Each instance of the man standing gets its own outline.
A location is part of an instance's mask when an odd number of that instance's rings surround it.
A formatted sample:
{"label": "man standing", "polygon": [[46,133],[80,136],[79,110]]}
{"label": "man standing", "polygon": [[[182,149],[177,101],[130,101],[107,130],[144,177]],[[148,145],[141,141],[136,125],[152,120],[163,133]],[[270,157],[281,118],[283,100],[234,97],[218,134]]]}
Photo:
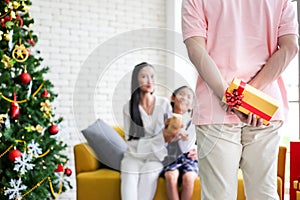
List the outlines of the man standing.
{"label": "man standing", "polygon": [[[298,25],[296,15],[290,0],[183,0],[182,11],[182,24],[183,38],[187,48],[189,57],[199,74],[196,89],[196,97],[193,118],[193,122],[197,127],[197,133],[199,164],[199,171],[202,189],[202,199],[217,200],[222,199],[235,200],[237,195],[237,175],[239,167],[242,168],[247,199],[254,200],[278,199],[276,181],[277,158],[280,137],[278,131],[282,124],[287,104],[285,90],[281,74],[298,52]],[[269,126],[262,125],[262,120],[257,118],[254,114],[245,115],[238,111],[229,109],[221,100],[229,83],[236,77],[280,101],[280,107],[273,117]]]}

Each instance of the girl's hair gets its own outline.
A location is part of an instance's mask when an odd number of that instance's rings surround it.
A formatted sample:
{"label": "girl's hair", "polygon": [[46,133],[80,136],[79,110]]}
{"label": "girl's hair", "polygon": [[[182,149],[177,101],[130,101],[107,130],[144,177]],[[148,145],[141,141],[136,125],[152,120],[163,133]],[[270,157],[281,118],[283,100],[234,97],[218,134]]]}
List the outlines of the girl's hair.
{"label": "girl's hair", "polygon": [[134,67],[134,69],[132,73],[131,84],[131,94],[129,112],[130,110],[131,121],[130,125],[129,134],[130,135],[129,140],[131,139],[138,138],[144,136],[144,130],[143,123],[139,109],[140,97],[140,88],[138,80],[138,75],[140,70],[147,66],[153,67],[152,65],[146,62],[142,62]]}
{"label": "girl's hair", "polygon": [[[186,88],[192,91],[193,95],[194,94],[193,90],[188,86],[184,85],[185,86],[182,86],[174,90],[172,94],[172,97],[176,98],[177,93],[182,89]],[[172,107],[173,112],[174,110],[174,105],[175,107],[174,102],[171,101],[170,103]],[[191,112],[190,108],[188,111],[189,112]]]}

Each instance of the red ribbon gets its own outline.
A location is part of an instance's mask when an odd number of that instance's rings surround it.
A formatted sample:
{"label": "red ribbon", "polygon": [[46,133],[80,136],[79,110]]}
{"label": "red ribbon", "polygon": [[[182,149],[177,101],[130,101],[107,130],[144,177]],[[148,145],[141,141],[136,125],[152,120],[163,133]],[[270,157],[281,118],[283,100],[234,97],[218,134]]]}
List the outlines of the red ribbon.
{"label": "red ribbon", "polygon": [[226,99],[227,104],[228,104],[231,109],[234,108],[239,108],[237,107],[241,106],[243,97],[244,97],[242,93],[243,93],[244,89],[245,89],[246,83],[241,81],[241,82],[238,88],[233,90],[233,92],[232,93],[228,92],[228,88],[225,93]]}
{"label": "red ribbon", "polygon": [[272,117],[261,111],[249,104],[244,101],[243,100],[244,95],[243,94],[246,84],[245,82],[241,81],[239,86],[236,90],[235,88],[232,93],[228,93],[228,88],[225,93],[226,99],[226,101],[230,108],[237,108],[240,106],[241,106],[246,109],[260,117],[268,121],[270,121],[270,120]]}
{"label": "red ribbon", "polygon": [[16,19],[19,20],[19,27],[22,27],[23,25],[23,19],[18,15],[17,14]]}

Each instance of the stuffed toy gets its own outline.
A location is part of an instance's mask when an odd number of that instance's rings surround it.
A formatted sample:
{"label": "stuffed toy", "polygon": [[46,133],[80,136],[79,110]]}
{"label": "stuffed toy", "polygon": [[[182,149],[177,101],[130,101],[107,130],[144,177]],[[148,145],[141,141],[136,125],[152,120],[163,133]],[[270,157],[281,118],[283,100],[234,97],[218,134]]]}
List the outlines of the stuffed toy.
{"label": "stuffed toy", "polygon": [[183,127],[184,127],[182,119],[182,115],[174,113],[173,113],[171,118],[169,119],[169,123],[167,127],[167,132],[170,134],[174,135],[178,134]]}

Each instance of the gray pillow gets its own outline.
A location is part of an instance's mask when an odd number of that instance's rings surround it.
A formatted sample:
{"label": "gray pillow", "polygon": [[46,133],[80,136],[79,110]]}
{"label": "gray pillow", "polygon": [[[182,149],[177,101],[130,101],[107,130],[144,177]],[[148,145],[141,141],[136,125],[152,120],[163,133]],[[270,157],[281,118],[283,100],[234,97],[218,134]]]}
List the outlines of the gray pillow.
{"label": "gray pillow", "polygon": [[121,136],[110,126],[100,119],[99,119],[85,129],[81,131],[86,139],[89,145],[94,151],[99,161],[104,164],[116,170],[120,170],[120,166],[122,158],[123,158],[123,154],[126,150],[128,146]]}

